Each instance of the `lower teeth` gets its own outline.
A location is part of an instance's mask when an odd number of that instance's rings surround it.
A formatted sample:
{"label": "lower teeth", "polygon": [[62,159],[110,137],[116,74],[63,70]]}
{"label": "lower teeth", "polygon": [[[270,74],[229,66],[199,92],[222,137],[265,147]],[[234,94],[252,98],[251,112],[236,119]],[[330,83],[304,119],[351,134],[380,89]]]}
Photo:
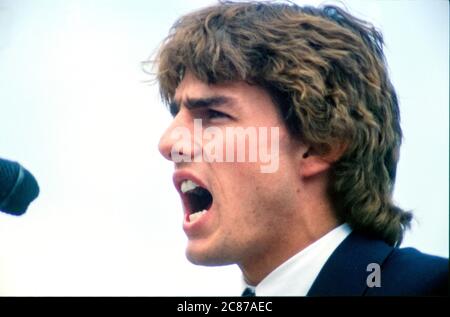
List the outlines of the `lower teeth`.
{"label": "lower teeth", "polygon": [[189,218],[190,222],[193,222],[200,218],[203,214],[207,212],[206,210],[202,210],[204,211],[197,212],[189,215]]}

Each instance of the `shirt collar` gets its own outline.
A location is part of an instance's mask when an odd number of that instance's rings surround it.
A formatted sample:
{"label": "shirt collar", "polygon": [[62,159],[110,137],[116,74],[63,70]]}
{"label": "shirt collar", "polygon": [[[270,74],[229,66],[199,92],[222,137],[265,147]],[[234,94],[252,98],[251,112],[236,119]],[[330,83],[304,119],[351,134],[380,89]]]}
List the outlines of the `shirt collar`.
{"label": "shirt collar", "polygon": [[244,285],[254,291],[257,296],[306,296],[314,281],[327,260],[333,252],[352,231],[348,224],[343,224],[335,228],[319,239],[283,263],[268,275],[256,286]]}

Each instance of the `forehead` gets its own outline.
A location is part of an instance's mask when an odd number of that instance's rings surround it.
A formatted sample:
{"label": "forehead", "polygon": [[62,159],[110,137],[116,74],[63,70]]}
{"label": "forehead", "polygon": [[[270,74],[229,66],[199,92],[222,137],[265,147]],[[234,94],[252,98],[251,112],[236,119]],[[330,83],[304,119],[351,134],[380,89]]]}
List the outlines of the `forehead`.
{"label": "forehead", "polygon": [[184,104],[189,99],[200,99],[218,97],[225,97],[233,101],[233,104],[244,106],[254,105],[263,108],[271,107],[275,111],[275,107],[269,94],[266,90],[256,85],[251,85],[244,81],[237,81],[228,83],[214,84],[208,84],[197,79],[191,72],[187,72],[177,88],[175,92],[174,101],[179,104]]}

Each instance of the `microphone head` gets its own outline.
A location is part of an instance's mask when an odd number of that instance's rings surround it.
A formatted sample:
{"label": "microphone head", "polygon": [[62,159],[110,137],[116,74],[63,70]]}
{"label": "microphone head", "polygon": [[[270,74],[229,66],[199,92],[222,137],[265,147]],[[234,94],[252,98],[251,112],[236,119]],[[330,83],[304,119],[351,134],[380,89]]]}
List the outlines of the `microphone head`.
{"label": "microphone head", "polygon": [[24,214],[29,205],[39,194],[39,187],[37,182],[31,173],[16,162],[0,159],[0,211],[2,211],[9,214],[18,216]]}

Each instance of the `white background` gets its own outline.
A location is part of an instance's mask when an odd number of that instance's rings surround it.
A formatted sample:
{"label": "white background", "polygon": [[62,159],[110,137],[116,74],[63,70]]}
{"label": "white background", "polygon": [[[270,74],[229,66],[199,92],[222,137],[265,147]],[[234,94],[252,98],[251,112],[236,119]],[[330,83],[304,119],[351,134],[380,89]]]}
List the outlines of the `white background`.
{"label": "white background", "polygon": [[[142,72],[140,63],[153,53],[178,16],[215,1],[81,0],[0,0],[0,157],[19,161],[35,175],[41,187],[41,194],[22,218],[0,213],[0,295],[238,295],[241,291],[240,271],[234,266],[210,268],[191,265],[183,256],[186,240],[181,228],[182,214],[179,200],[171,181],[172,165],[161,157],[157,150],[158,138],[171,119],[160,101],[157,86],[142,82],[150,78]],[[448,153],[449,21],[447,0],[421,1],[345,1],[351,12],[376,24],[384,33],[391,76],[400,98],[404,138],[394,199],[401,207],[414,210],[417,221],[403,243],[435,255],[448,256]]]}

